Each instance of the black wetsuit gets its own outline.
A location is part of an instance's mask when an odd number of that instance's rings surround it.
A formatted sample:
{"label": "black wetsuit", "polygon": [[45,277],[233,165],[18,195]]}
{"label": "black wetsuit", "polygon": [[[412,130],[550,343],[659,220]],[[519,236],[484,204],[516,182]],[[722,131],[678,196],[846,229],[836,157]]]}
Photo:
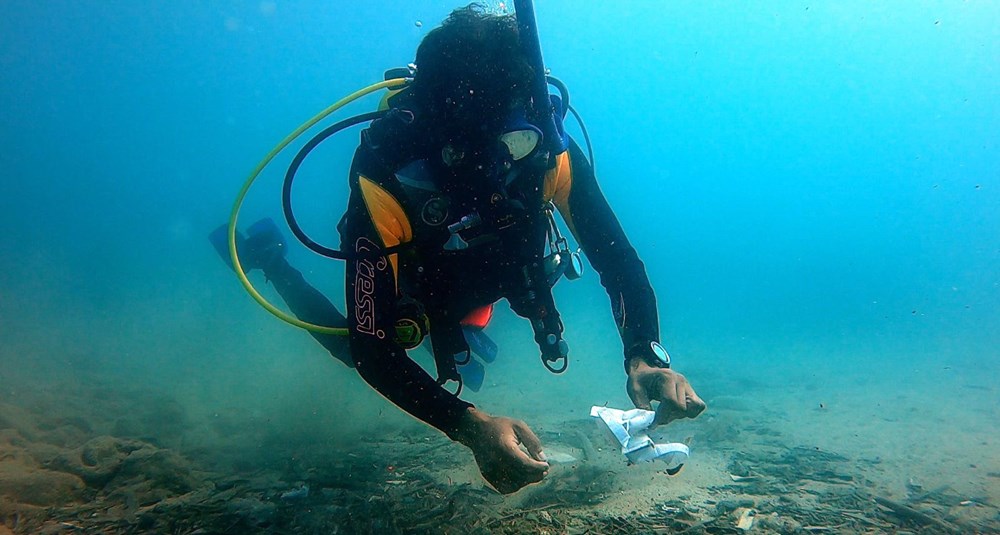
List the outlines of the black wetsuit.
{"label": "black wetsuit", "polygon": [[[418,303],[429,317],[435,350],[439,350],[436,326],[453,325],[472,310],[504,298],[522,315],[555,313],[550,297],[531,312],[520,311],[525,263],[537,263],[544,253],[546,221],[540,207],[550,201],[555,205],[600,277],[608,293],[626,351],[659,338],[655,298],[643,266],[599,188],[590,165],[575,142],[558,158],[555,169],[526,173],[517,192],[500,195],[476,186],[477,176],[456,177],[441,161],[440,149],[427,151],[403,142],[396,151],[392,132],[378,121],[363,134],[352,165],[350,207],[341,224],[342,250],[362,255],[348,262],[346,278],[347,311],[351,353],[359,374],[380,393],[407,412],[451,436],[468,404],[442,387],[416,363],[394,339],[394,326],[404,304]],[[459,251],[444,248],[450,236],[446,227],[476,209],[493,213],[482,243]],[[403,244],[387,259],[374,256],[371,252]],[[508,195],[523,210],[504,217]],[[406,175],[417,161],[425,178],[414,181]],[[475,228],[468,236],[476,238]]]}

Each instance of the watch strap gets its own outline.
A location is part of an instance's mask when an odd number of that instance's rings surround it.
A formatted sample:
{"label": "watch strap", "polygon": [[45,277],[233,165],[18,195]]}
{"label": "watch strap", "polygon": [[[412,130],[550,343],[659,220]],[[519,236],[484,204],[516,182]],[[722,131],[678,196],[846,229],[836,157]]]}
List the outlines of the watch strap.
{"label": "watch strap", "polygon": [[629,366],[632,360],[636,358],[640,358],[650,366],[660,368],[670,368],[670,356],[662,345],[655,341],[645,341],[633,345],[626,353],[624,365],[627,374],[629,371]]}

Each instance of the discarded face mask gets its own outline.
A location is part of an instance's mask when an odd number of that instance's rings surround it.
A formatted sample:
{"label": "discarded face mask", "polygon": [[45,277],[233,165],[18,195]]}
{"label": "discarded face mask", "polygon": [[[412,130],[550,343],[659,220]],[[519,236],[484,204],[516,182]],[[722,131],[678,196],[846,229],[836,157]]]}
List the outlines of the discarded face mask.
{"label": "discarded face mask", "polygon": [[647,431],[654,421],[655,412],[639,409],[625,411],[608,407],[598,406],[593,406],[591,410],[591,416],[601,418],[621,445],[622,451],[630,463],[645,461],[661,460],[667,463],[666,471],[670,476],[678,473],[689,456],[689,447],[682,443],[675,443],[657,444],[647,435]]}

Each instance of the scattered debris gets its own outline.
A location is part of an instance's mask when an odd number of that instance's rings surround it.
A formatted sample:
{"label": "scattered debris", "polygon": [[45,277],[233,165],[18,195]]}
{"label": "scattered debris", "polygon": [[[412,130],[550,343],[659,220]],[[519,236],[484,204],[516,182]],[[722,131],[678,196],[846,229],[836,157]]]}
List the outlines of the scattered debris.
{"label": "scattered debris", "polygon": [[878,504],[887,508],[899,517],[905,520],[912,521],[921,526],[933,526],[949,533],[958,533],[960,530],[955,526],[943,520],[934,517],[901,503],[879,496],[875,496],[874,501]]}
{"label": "scattered debris", "polygon": [[551,463],[569,464],[578,462],[578,458],[565,451],[547,445],[544,451],[547,460]]}
{"label": "scattered debris", "polygon": [[753,525],[755,514],[756,514],[754,510],[749,508],[740,508],[735,511],[737,517],[736,528],[745,532],[750,530]]}
{"label": "scattered debris", "polygon": [[283,492],[280,496],[280,499],[288,501],[296,500],[300,500],[309,497],[310,486],[304,484],[300,487]]}

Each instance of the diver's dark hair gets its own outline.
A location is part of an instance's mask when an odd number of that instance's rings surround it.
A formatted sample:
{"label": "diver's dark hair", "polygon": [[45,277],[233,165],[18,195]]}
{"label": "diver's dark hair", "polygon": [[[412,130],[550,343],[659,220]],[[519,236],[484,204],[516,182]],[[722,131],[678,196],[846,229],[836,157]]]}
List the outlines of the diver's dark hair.
{"label": "diver's dark hair", "polygon": [[415,102],[426,116],[448,131],[447,136],[475,135],[477,131],[496,129],[498,121],[503,121],[513,107],[524,104],[529,98],[533,70],[521,52],[516,19],[513,15],[494,15],[482,4],[474,3],[453,11],[441,25],[427,34],[417,49],[416,58],[417,71],[411,89]]}

